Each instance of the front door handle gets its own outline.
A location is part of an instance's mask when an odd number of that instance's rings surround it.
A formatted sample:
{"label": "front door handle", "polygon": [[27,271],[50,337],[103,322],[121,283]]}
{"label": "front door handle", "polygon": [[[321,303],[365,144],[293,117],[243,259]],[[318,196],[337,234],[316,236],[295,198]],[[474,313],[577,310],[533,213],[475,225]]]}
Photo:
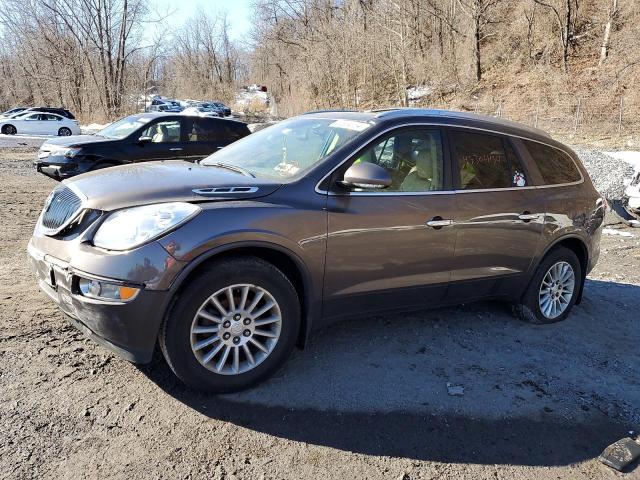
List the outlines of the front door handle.
{"label": "front door handle", "polygon": [[431,220],[426,222],[426,225],[435,229],[439,229],[443,227],[450,226],[454,224],[453,220],[449,219],[442,219],[442,217],[436,216]]}
{"label": "front door handle", "polygon": [[173,147],[175,148],[170,148],[170,151],[183,151],[183,148],[177,147]]}
{"label": "front door handle", "polygon": [[528,212],[524,212],[524,213],[519,215],[518,218],[521,220],[525,222],[530,222],[530,221],[538,219],[540,215],[538,214],[533,214]]}

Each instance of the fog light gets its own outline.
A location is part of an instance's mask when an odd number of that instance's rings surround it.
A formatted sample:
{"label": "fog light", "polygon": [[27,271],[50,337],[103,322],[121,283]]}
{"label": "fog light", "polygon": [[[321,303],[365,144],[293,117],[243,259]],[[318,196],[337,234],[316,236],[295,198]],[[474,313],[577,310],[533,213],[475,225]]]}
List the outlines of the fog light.
{"label": "fog light", "polygon": [[113,284],[91,279],[80,278],[78,284],[81,294],[86,297],[103,300],[126,301],[133,299],[140,290],[137,288]]}

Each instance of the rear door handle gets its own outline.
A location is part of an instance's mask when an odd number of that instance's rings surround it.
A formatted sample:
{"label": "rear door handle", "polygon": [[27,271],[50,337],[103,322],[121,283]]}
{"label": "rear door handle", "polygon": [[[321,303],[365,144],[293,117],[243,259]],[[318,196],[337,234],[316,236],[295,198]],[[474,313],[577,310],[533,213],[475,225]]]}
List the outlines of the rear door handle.
{"label": "rear door handle", "polygon": [[525,213],[519,215],[518,218],[521,220],[525,222],[529,222],[529,221],[538,219],[540,215],[538,214],[532,214],[527,212],[523,212]]}
{"label": "rear door handle", "polygon": [[173,147],[175,148],[170,148],[170,151],[183,151],[183,148],[177,147]]}
{"label": "rear door handle", "polygon": [[426,225],[435,229],[437,229],[448,226],[452,226],[454,224],[453,220],[449,219],[443,219],[440,217],[435,217],[431,220],[426,222]]}

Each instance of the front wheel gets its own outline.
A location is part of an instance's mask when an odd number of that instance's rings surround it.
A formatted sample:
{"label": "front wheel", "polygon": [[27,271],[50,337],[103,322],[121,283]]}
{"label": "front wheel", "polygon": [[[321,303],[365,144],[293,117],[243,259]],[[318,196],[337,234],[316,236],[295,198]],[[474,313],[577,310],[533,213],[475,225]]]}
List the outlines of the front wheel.
{"label": "front wheel", "polygon": [[58,132],[58,136],[70,136],[72,133],[70,129],[66,127],[61,127]]}
{"label": "front wheel", "polygon": [[267,379],[285,362],[294,347],[300,327],[300,306],[296,291],[287,277],[273,265],[256,257],[235,257],[215,262],[190,282],[173,306],[160,332],[160,345],[168,364],[179,379],[192,388],[218,393],[242,390]]}
{"label": "front wheel", "polygon": [[514,305],[514,311],[521,319],[538,324],[547,324],[562,321],[568,316],[576,301],[581,286],[582,278],[581,265],[575,253],[571,250],[563,247],[559,247],[551,251],[543,260],[538,267],[524,295],[520,304]]}
{"label": "front wheel", "polygon": [[8,124],[10,125],[5,125],[2,129],[2,133],[8,135],[15,135],[17,132],[17,130],[15,126]]}

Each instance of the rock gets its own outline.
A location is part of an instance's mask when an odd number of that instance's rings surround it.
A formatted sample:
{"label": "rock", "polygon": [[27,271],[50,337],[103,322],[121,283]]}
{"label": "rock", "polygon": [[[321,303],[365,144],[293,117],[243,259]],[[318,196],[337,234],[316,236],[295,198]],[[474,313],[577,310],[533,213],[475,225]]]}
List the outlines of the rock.
{"label": "rock", "polygon": [[640,457],[640,444],[628,437],[620,440],[608,446],[598,458],[602,463],[616,470],[621,471],[628,465]]}
{"label": "rock", "polygon": [[449,395],[452,396],[463,396],[464,394],[464,387],[461,385],[454,385],[448,382],[447,383],[447,390]]}

